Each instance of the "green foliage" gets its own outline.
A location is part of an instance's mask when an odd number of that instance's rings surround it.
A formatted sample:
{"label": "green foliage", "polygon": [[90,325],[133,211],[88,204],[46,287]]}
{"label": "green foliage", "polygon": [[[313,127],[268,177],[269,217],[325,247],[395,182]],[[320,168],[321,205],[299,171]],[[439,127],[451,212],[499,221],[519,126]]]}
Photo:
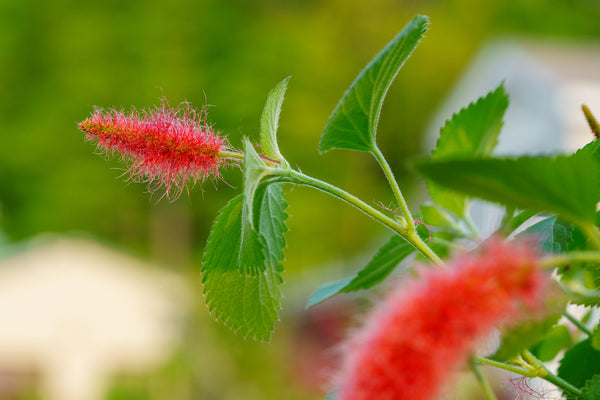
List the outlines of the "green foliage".
{"label": "green foliage", "polygon": [[600,351],[600,326],[597,326],[593,333],[592,340],[592,345],[595,349]]}
{"label": "green foliage", "polygon": [[532,353],[541,361],[546,362],[553,360],[558,354],[562,350],[569,347],[573,344],[573,339],[567,327],[563,325],[557,325],[548,331],[541,341],[531,349]]}
{"label": "green foliage", "polygon": [[428,23],[428,18],[424,16],[417,16],[372,60],[351,85],[332,113],[324,130],[319,145],[319,151],[323,152],[336,148],[373,152],[376,147],[375,138],[380,115],[384,100],[390,85],[425,33]]}
{"label": "green foliage", "polygon": [[507,209],[508,215],[505,216],[505,222],[502,227],[502,233],[507,236],[513,232],[517,229],[527,221],[539,212],[532,210],[522,210],[515,214],[514,215],[514,211],[510,211],[513,209]]}
{"label": "green foliage", "polygon": [[582,388],[586,383],[590,379],[595,375],[600,374],[600,351],[594,349],[591,343],[591,339],[587,339],[578,343],[566,352],[560,363],[558,370],[558,376],[578,388]]}
{"label": "green foliage", "polygon": [[435,204],[426,204],[421,205],[420,209],[423,219],[426,224],[434,226],[439,229],[442,229],[450,231],[456,231],[458,228],[456,221],[454,220],[453,216],[443,210]]}
{"label": "green foliage", "polygon": [[555,213],[567,220],[585,224],[593,223],[595,219],[595,206],[597,201],[599,168],[592,160],[577,154],[569,157],[547,157],[493,158],[450,160],[425,160],[418,163],[417,168],[423,175],[439,184],[472,196],[514,207]]}
{"label": "green foliage", "polygon": [[[454,114],[441,130],[440,137],[432,154],[431,160],[442,160],[490,155],[497,144],[497,139],[503,124],[503,117],[508,105],[508,97],[502,84],[497,89],[480,98],[474,103]],[[429,181],[428,186],[430,194],[434,202],[452,212],[459,217],[464,217],[467,210],[467,199],[465,195]]]}
{"label": "green foliage", "polygon": [[564,224],[559,221],[558,217],[554,216],[555,217],[549,217],[531,226],[519,234],[535,238],[541,250],[546,253],[555,254],[559,254],[565,252],[571,240],[571,233],[573,229],[572,225]]}
{"label": "green foliage", "polygon": [[274,88],[270,92],[261,117],[260,132],[260,141],[264,155],[273,160],[286,163],[285,159],[281,154],[278,146],[277,133],[282,106],[290,77],[287,77]]}
{"label": "green foliage", "polygon": [[585,385],[582,390],[582,400],[600,400],[600,374],[597,374],[587,381]]}
{"label": "green foliage", "polygon": [[[283,254],[286,212],[287,205],[283,199],[283,192],[278,185],[269,185],[260,197],[260,214],[258,218],[257,232],[264,245],[262,249],[265,262],[263,268],[247,271],[240,263],[241,255],[248,251],[259,252],[258,248],[243,247],[243,210],[245,205],[244,196],[239,195],[233,199],[221,210],[214,223],[205,251],[202,270],[205,296],[209,308],[219,320],[231,329],[259,340],[267,341],[273,329],[280,305],[281,294],[279,286],[282,282],[280,273]],[[247,246],[255,245],[251,241]]]}
{"label": "green foliage", "polygon": [[347,292],[370,288],[383,280],[395,269],[397,265],[414,251],[414,247],[404,239],[399,236],[392,236],[387,243],[383,245],[371,260],[363,269],[359,271],[355,277],[343,279],[339,281],[326,284],[318,288],[312,295],[307,305],[308,307],[317,304],[338,293]]}
{"label": "green foliage", "polygon": [[521,352],[527,349],[541,341],[552,327],[556,324],[560,317],[560,314],[547,317],[542,320],[530,320],[513,327],[503,334],[501,344],[499,348],[493,356],[494,359],[501,361],[509,360],[517,355]]}

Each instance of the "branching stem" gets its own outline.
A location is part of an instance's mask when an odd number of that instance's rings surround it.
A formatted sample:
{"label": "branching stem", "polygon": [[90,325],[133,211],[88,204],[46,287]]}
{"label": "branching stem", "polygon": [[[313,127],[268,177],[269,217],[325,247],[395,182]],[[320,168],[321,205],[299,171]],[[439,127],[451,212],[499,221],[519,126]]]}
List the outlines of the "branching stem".
{"label": "branching stem", "polygon": [[416,229],[412,215],[391,169],[387,161],[381,152],[379,148],[375,146],[373,153],[372,153],[381,167],[391,188],[395,198],[398,203],[400,207],[407,226],[408,231],[415,231]]}
{"label": "branching stem", "polygon": [[315,188],[342,200],[384,225],[402,237],[414,246],[420,252],[433,262],[440,266],[444,265],[443,261],[439,258],[419,236],[415,230],[411,231],[397,220],[389,217],[358,198],[335,186],[291,169],[283,168],[268,168],[269,176],[274,177],[281,177],[286,181],[292,183],[299,184]]}

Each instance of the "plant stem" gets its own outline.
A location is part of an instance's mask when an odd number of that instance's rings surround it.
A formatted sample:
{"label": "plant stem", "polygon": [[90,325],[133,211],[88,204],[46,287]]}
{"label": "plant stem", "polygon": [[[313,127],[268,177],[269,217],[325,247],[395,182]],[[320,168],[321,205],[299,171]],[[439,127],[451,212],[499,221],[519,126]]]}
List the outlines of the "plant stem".
{"label": "plant stem", "polygon": [[240,152],[228,151],[220,151],[218,154],[220,157],[225,158],[235,159],[243,161],[244,159],[244,154]]}
{"label": "plant stem", "polygon": [[463,219],[468,227],[470,231],[471,235],[474,239],[479,240],[480,236],[479,230],[472,218],[467,210]]}
{"label": "plant stem", "polygon": [[541,260],[541,264],[542,268],[546,268],[550,269],[558,266],[570,264],[576,262],[600,262],[600,252],[590,251],[579,251],[577,252],[573,252],[556,255],[548,256]]}
{"label": "plant stem", "polygon": [[476,378],[480,385],[485,395],[488,400],[498,400],[487,378],[483,374],[480,369],[477,361],[473,356],[470,362],[471,366]]}
{"label": "plant stem", "polygon": [[406,202],[396,180],[392,171],[387,161],[377,146],[375,146],[373,153],[377,161],[380,165],[396,199],[402,211],[404,217],[406,221],[407,228],[409,232],[416,231],[414,220]]}
{"label": "plant stem", "polygon": [[521,375],[527,377],[532,378],[537,376],[534,373],[524,368],[507,364],[502,362],[497,361],[483,357],[473,357],[474,360],[480,363],[489,365],[501,369]]}
{"label": "plant stem", "polygon": [[328,183],[306,175],[300,172],[291,169],[275,168],[269,168],[269,175],[275,177],[282,177],[288,182],[308,186],[322,191],[344,201],[387,227],[402,237],[414,246],[417,250],[423,254],[433,262],[440,266],[444,265],[443,261],[436,255],[418,235],[416,231],[410,231],[398,221],[389,217],[375,209],[363,201],[341,189]]}
{"label": "plant stem", "polygon": [[586,334],[590,338],[593,334],[584,324],[572,315],[566,311],[563,311],[562,315],[566,318],[582,332]]}
{"label": "plant stem", "polygon": [[547,369],[545,365],[533,355],[530,351],[527,350],[522,353],[523,358],[532,366],[535,368],[536,377],[537,376],[547,381],[568,392],[577,397],[583,396],[581,390],[572,385],[563,379],[555,375]]}

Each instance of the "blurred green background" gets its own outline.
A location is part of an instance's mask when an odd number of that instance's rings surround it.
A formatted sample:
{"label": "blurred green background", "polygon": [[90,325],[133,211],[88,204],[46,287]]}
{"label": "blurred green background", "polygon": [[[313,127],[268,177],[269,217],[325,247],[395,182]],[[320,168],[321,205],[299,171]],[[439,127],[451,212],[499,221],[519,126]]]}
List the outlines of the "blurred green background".
{"label": "blurred green background", "polygon": [[[75,124],[88,116],[94,107],[153,107],[163,95],[174,105],[186,100],[200,107],[208,101],[210,121],[239,148],[243,134],[256,138],[261,111],[268,91],[286,76],[292,75],[280,123],[280,146],[287,159],[307,173],[340,186],[370,202],[377,200],[387,204],[393,199],[373,159],[364,154],[339,150],[319,156],[317,146],[322,128],[341,95],[364,65],[417,13],[430,15],[432,28],[391,87],[383,112],[377,139],[410,198],[416,180],[407,167],[407,160],[421,152],[421,135],[429,118],[475,52],[490,38],[505,35],[541,36],[598,41],[600,37],[600,3],[596,0],[529,0],[525,1],[429,0],[327,0],[270,0],[130,1],[2,0],[0,6],[0,227],[8,244],[22,241],[44,232],[84,232],[127,251],[164,264],[188,276],[199,292],[198,263],[213,219],[226,201],[239,191],[242,176],[236,168],[223,173],[227,184],[207,182],[171,204],[147,193],[144,184],[124,182],[120,162],[95,155],[94,145],[85,142]],[[301,399],[321,398],[319,390],[294,383],[294,357],[286,352],[304,313],[291,314],[289,303],[275,333],[273,345],[255,344],[231,334],[209,319],[198,295],[198,322],[191,321],[187,342],[173,362],[151,378],[120,379],[109,398],[146,399],[236,398]],[[317,192],[296,188],[287,195],[290,216],[286,255],[286,291],[299,292],[301,301],[309,295],[311,287],[295,287],[296,283],[332,262],[349,271],[358,268],[354,258],[376,246],[384,232],[361,214]],[[207,389],[203,339],[216,342],[229,366],[220,383],[223,387]],[[248,390],[245,398],[230,393]],[[224,389],[236,381],[242,388]]]}

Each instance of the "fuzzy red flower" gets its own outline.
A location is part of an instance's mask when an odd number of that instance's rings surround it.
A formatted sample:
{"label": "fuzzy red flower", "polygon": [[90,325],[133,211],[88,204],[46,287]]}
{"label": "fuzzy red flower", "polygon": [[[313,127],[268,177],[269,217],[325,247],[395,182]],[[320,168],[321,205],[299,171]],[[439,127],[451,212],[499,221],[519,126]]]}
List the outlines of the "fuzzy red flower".
{"label": "fuzzy red flower", "polygon": [[428,400],[436,397],[451,379],[455,371],[463,365],[479,343],[489,335],[498,324],[509,322],[522,315],[524,309],[539,310],[542,305],[542,295],[549,279],[538,266],[537,255],[527,243],[504,243],[495,238],[485,245],[479,254],[460,256],[450,262],[448,269],[422,270],[422,278],[396,289],[349,342],[338,392],[338,400]]}
{"label": "fuzzy red flower", "polygon": [[219,167],[228,163],[228,158],[223,156],[223,152],[229,149],[225,139],[206,122],[206,108],[197,113],[188,103],[182,103],[178,108],[171,108],[163,98],[161,106],[151,110],[138,112],[134,110],[128,113],[121,111],[96,109],[91,116],[79,124],[79,129],[85,132],[87,140],[95,140],[102,151],[109,155],[117,153],[130,162],[129,172],[132,180],[149,182],[151,192],[164,185],[166,197],[177,197],[188,182],[194,183],[210,177],[219,177]]}

